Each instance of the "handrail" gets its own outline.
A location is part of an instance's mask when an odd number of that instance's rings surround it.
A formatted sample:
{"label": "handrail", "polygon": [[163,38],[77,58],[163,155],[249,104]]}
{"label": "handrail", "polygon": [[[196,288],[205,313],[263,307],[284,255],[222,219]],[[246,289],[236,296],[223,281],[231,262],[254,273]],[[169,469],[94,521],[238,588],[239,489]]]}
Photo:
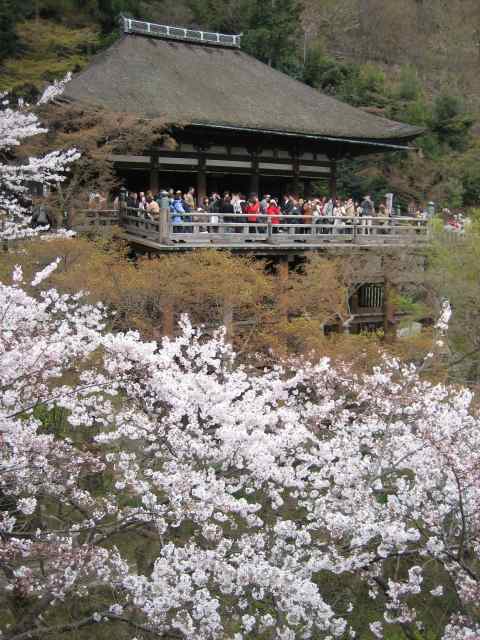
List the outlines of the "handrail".
{"label": "handrail", "polygon": [[178,40],[231,47],[240,48],[241,34],[226,34],[174,26],[160,24],[129,18],[122,16],[123,24],[123,32],[130,34],[139,34],[162,38],[166,38]]}
{"label": "handrail", "polygon": [[128,208],[121,213],[120,226],[130,235],[149,239],[163,244],[182,243],[194,244],[197,246],[222,243],[235,245],[254,242],[282,245],[302,243],[325,244],[333,241],[344,244],[390,244],[404,241],[412,243],[422,243],[428,236],[428,220],[404,217],[389,218],[385,217],[315,217],[295,215],[277,215],[278,223],[270,216],[259,214],[248,219],[250,214],[218,213],[194,211],[182,214],[175,213],[165,210],[154,218],[148,216],[143,210]]}

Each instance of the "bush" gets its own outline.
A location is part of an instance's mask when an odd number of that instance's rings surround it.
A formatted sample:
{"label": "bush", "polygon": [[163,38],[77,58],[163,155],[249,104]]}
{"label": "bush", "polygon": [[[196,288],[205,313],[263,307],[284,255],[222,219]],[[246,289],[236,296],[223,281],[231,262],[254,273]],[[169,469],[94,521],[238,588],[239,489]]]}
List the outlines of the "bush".
{"label": "bush", "polygon": [[400,78],[398,90],[398,97],[403,100],[410,101],[416,101],[422,96],[422,88],[415,67],[408,65],[403,67],[400,74]]}
{"label": "bush", "polygon": [[472,116],[466,110],[463,101],[460,97],[451,95],[443,94],[436,98],[433,105],[432,122],[432,129],[440,136],[441,140],[450,146],[454,150],[462,151],[467,148],[470,131],[474,121]]}

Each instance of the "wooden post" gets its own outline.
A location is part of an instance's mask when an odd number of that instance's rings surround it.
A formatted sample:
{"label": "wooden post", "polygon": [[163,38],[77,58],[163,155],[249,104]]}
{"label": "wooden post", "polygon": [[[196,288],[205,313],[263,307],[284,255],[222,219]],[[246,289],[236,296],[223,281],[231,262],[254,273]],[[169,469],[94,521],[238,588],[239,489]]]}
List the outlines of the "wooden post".
{"label": "wooden post", "polygon": [[207,194],[207,187],[206,164],[206,159],[204,155],[200,155],[198,164],[197,183],[197,202],[200,207],[203,199]]}
{"label": "wooden post", "polygon": [[336,160],[332,160],[330,164],[330,174],[329,183],[330,197],[336,200],[337,194],[337,185],[336,164]]}
{"label": "wooden post", "polygon": [[150,189],[154,194],[158,193],[159,189],[159,184],[158,161],[158,154],[153,154],[153,152],[151,156],[150,171]]}
{"label": "wooden post", "polygon": [[288,285],[289,269],[288,256],[282,256],[278,264],[279,292],[279,306],[280,312],[286,319],[288,316],[288,311],[289,307],[288,300]]}
{"label": "wooden post", "polygon": [[223,318],[223,323],[225,327],[226,331],[226,340],[231,342],[234,336],[233,315],[233,305],[228,301],[224,301]]}
{"label": "wooden post", "polygon": [[359,291],[357,287],[352,295],[351,294],[350,301],[350,310],[353,315],[357,314],[359,309]]}
{"label": "wooden post", "polygon": [[122,187],[120,191],[119,204],[119,208],[118,217],[119,225],[122,226],[124,219],[128,214],[127,205],[127,194],[126,189]]}
{"label": "wooden post", "polygon": [[293,190],[295,195],[299,196],[300,182],[300,162],[299,157],[297,152],[295,150],[293,157]]}
{"label": "wooden post", "polygon": [[385,342],[392,343],[395,341],[396,337],[395,312],[395,298],[396,290],[395,286],[388,276],[388,261],[383,260],[384,268],[384,289],[383,312],[383,318],[384,338]]}
{"label": "wooden post", "polygon": [[273,229],[272,220],[270,216],[268,216],[267,219],[267,243],[273,243]]}
{"label": "wooden post", "polygon": [[6,213],[1,212],[0,215],[0,231],[1,229],[3,239],[2,240],[2,249],[5,253],[9,251],[9,246],[8,239],[3,235],[5,231],[6,225]]}
{"label": "wooden post", "polygon": [[258,153],[255,149],[251,154],[251,158],[252,166],[251,170],[252,172],[250,176],[250,194],[255,194],[259,195],[259,168]]}
{"label": "wooden post", "polygon": [[159,216],[159,242],[163,244],[167,243],[169,239],[170,235],[169,222],[170,213],[168,209],[161,209]]}
{"label": "wooden post", "polygon": [[162,327],[162,331],[164,336],[173,336],[174,332],[174,308],[173,304],[170,300],[166,299],[162,303],[162,320],[163,318]]}

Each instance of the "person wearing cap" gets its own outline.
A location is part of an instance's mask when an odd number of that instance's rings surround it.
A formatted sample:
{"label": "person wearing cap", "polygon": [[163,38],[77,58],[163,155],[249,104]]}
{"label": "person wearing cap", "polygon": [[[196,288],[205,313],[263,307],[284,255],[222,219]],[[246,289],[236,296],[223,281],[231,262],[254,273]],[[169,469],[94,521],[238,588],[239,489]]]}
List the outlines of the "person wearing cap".
{"label": "person wearing cap", "polygon": [[266,215],[269,204],[269,203],[271,196],[267,193],[260,202],[260,210],[261,214]]}

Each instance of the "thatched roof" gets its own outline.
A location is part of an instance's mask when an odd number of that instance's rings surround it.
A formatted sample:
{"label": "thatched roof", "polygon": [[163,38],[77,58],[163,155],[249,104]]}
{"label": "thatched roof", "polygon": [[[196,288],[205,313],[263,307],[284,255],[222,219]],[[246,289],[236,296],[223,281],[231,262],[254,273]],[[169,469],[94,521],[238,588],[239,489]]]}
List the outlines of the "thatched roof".
{"label": "thatched roof", "polygon": [[154,118],[162,117],[169,124],[220,125],[278,132],[373,140],[406,142],[422,132],[418,128],[392,121],[367,113],[328,96],[264,64],[238,49],[218,47],[146,37],[139,35],[125,35],[105,51],[96,56],[87,68],[75,76],[66,89],[64,97],[106,107],[110,110],[128,112]]}

